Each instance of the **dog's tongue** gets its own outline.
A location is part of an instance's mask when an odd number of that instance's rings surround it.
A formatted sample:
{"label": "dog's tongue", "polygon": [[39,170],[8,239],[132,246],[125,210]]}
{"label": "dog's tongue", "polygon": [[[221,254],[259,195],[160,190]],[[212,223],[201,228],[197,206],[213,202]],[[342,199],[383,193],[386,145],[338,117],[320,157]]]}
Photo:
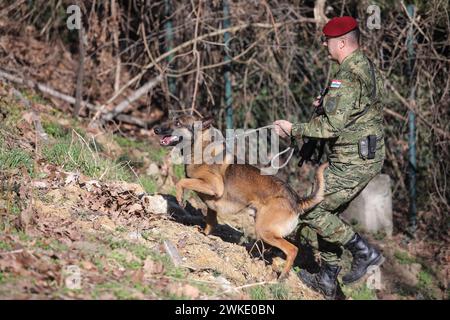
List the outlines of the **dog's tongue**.
{"label": "dog's tongue", "polygon": [[165,136],[160,140],[160,144],[164,145],[168,145],[174,141],[178,140],[178,137],[176,136]]}

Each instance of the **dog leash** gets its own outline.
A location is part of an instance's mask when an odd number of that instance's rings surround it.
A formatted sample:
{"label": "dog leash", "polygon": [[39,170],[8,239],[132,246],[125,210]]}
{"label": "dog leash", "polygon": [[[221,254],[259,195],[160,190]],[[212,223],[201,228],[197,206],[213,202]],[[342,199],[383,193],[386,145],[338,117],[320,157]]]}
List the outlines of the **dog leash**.
{"label": "dog leash", "polygon": [[[292,157],[295,150],[295,147],[290,146],[278,153],[271,159],[270,163],[271,167],[278,170],[278,169],[282,168],[289,162]],[[226,139],[224,140],[233,140],[238,137],[243,136],[249,135],[249,134],[260,131],[264,129],[273,128],[276,126],[272,124],[273,125],[269,125],[254,129],[249,130],[245,132]],[[279,158],[280,156],[289,151],[290,151],[288,158],[284,164],[279,166],[275,166],[274,163],[275,159]],[[290,136],[290,134],[285,131],[280,125],[279,128],[287,135],[285,136]]]}

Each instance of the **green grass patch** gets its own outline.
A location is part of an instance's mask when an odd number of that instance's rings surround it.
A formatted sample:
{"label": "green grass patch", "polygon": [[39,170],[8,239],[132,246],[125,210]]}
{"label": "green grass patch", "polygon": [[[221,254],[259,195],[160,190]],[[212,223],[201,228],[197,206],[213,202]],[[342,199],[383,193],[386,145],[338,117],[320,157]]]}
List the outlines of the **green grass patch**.
{"label": "green grass patch", "polygon": [[342,286],[342,290],[347,297],[351,297],[354,300],[377,300],[377,295],[376,297],[375,291],[367,287],[368,286],[364,283],[360,285],[355,287],[346,286]]}
{"label": "green grass patch", "polygon": [[142,177],[140,177],[139,181],[142,186],[146,192],[150,194],[154,194],[157,190],[157,185],[156,181],[153,178],[146,176]]}
{"label": "green grass patch", "polygon": [[418,288],[419,290],[426,299],[437,299],[438,294],[435,290],[434,285],[434,278],[430,273],[425,270],[421,270],[418,275],[418,281],[419,279]]}
{"label": "green grass patch", "polygon": [[397,250],[394,254],[394,256],[397,260],[399,263],[404,265],[407,264],[411,264],[416,262],[416,259],[410,256],[407,252],[403,251],[399,251]]}
{"label": "green grass patch", "polygon": [[121,252],[119,251],[112,251],[110,255],[110,257],[120,264],[122,266],[128,269],[136,270],[142,267],[142,262],[131,259],[133,260],[128,261],[127,257]]}
{"label": "green grass patch", "polygon": [[10,244],[4,241],[0,241],[0,251],[10,251],[12,248]]}
{"label": "green grass patch", "polygon": [[374,238],[379,241],[381,241],[385,239],[387,235],[386,234],[384,231],[378,231],[374,234]]}
{"label": "green grass patch", "polygon": [[43,122],[42,125],[45,132],[50,136],[57,139],[64,138],[66,138],[69,134],[69,130],[65,128],[59,124],[54,122]]}
{"label": "green grass patch", "polygon": [[132,174],[125,163],[115,163],[111,160],[105,158],[91,148],[90,148],[78,137],[73,137],[70,139],[66,136],[58,140],[52,145],[45,146],[42,150],[42,154],[46,161],[64,168],[65,170],[72,171],[78,170],[89,177],[106,180],[117,180],[130,182],[134,180]]}
{"label": "green grass patch", "polygon": [[140,141],[133,140],[122,136],[114,135],[114,138],[113,138],[120,147],[125,148],[135,148],[140,149],[145,148],[145,143]]}
{"label": "green grass patch", "polygon": [[254,300],[268,300],[268,294],[267,289],[263,286],[262,285],[260,286],[251,287],[248,291],[249,294],[251,299]]}
{"label": "green grass patch", "polygon": [[252,300],[285,300],[289,299],[289,291],[287,287],[282,283],[267,285],[260,285],[249,288],[247,291],[250,296]]}
{"label": "green grass patch", "polygon": [[432,275],[427,272],[423,270],[421,270],[418,275],[419,283],[419,285],[427,287],[433,284],[433,279]]}
{"label": "green grass patch", "polygon": [[174,165],[173,166],[173,170],[175,177],[179,180],[180,180],[185,177],[185,169],[183,164],[176,164]]}
{"label": "green grass patch", "polygon": [[277,283],[279,284],[274,284],[269,286],[269,289],[272,296],[272,299],[277,300],[287,300],[289,297],[289,292],[286,286],[282,283]]}
{"label": "green grass patch", "polygon": [[114,250],[119,248],[128,250],[135,256],[141,260],[141,263],[147,259],[149,256],[152,260],[160,262],[164,265],[165,273],[168,276],[179,279],[183,279],[187,276],[187,271],[183,268],[175,267],[172,262],[169,256],[156,252],[141,244],[136,244],[129,242],[125,240],[120,240],[116,241],[112,240],[110,243],[110,247]]}
{"label": "green grass patch", "polygon": [[125,285],[118,282],[106,282],[108,283],[104,283],[96,285],[93,290],[92,293],[94,299],[98,299],[99,298],[101,293],[113,293],[116,298],[122,300],[129,300],[134,299],[134,297],[132,293],[128,290],[127,289]]}
{"label": "green grass patch", "polygon": [[160,147],[152,147],[148,149],[148,153],[151,160],[155,162],[161,163],[163,162],[165,157],[168,153],[167,149]]}
{"label": "green grass patch", "polygon": [[9,99],[4,98],[0,98],[0,108],[6,115],[5,119],[2,120],[2,128],[3,128],[12,134],[16,134],[19,133],[18,124],[22,119],[22,114],[23,106],[20,104]]}
{"label": "green grass patch", "polygon": [[18,169],[24,167],[32,177],[34,173],[34,162],[30,154],[21,149],[15,148],[9,150],[0,146],[0,171],[5,171],[9,170]]}

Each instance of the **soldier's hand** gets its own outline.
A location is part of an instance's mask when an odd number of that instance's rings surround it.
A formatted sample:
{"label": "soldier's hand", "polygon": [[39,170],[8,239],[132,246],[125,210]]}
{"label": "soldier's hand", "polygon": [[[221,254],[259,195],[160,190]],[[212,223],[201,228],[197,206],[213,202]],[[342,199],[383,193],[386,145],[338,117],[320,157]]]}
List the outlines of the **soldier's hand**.
{"label": "soldier's hand", "polygon": [[273,123],[276,134],[283,138],[289,137],[291,135],[292,123],[288,121],[284,120],[277,120]]}
{"label": "soldier's hand", "polygon": [[315,101],[313,102],[313,106],[317,108],[318,107],[320,106],[320,102],[321,96],[317,96]]}

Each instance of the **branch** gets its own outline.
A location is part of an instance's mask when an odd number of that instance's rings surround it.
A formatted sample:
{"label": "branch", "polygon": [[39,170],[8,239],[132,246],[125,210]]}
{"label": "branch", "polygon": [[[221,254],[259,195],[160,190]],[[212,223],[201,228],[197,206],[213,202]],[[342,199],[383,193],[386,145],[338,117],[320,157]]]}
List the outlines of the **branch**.
{"label": "branch", "polygon": [[84,39],[84,28],[82,25],[78,31],[79,41],[79,63],[77,75],[76,92],[76,100],[74,108],[73,113],[75,117],[78,117],[80,110],[82,98],[83,81],[84,75],[84,60],[85,56]]}
{"label": "branch", "polygon": [[434,126],[426,120],[423,116],[417,109],[417,108],[407,101],[398,91],[387,79],[386,82],[387,86],[391,89],[394,94],[400,101],[403,105],[407,107],[410,111],[414,112],[423,123],[445,138],[448,139],[450,138],[449,134],[445,131],[441,129]]}
{"label": "branch", "polygon": [[31,104],[29,100],[24,97],[21,92],[20,92],[14,88],[13,87],[12,91],[16,98],[20,100],[31,112],[32,118],[37,134],[40,138],[40,139],[44,141],[48,141],[48,136],[44,129],[43,128],[40,120],[34,109],[33,109]]}
{"label": "branch", "polygon": [[[54,89],[48,86],[31,80],[27,80],[14,75],[8,73],[0,69],[0,76],[12,82],[17,83],[42,92],[42,93],[47,94],[54,97],[69,103],[73,105],[76,103],[76,99],[73,97],[57,91]],[[93,110],[97,110],[98,107],[85,101],[81,101],[81,105]]]}
{"label": "branch", "polygon": [[163,77],[160,75],[145,83],[142,87],[135,91],[121,102],[111,111],[107,113],[103,116],[103,119],[107,120],[111,120],[116,116],[122,112],[132,103],[137,100],[141,97],[163,80]]}
{"label": "branch", "polygon": [[169,51],[166,52],[160,56],[150,63],[143,67],[143,70],[136,76],[130,80],[120,89],[105,103],[106,105],[110,104],[126,89],[133,84],[145,74],[147,70],[151,68],[172,54],[181,50],[182,49],[190,46],[196,42],[203,40],[207,38],[223,34],[227,32],[233,33],[250,27],[261,28],[277,28],[287,24],[303,22],[315,23],[316,21],[312,18],[302,18],[294,20],[280,23],[273,24],[259,23],[249,23],[245,24],[215,31],[195,38],[183,43]]}

